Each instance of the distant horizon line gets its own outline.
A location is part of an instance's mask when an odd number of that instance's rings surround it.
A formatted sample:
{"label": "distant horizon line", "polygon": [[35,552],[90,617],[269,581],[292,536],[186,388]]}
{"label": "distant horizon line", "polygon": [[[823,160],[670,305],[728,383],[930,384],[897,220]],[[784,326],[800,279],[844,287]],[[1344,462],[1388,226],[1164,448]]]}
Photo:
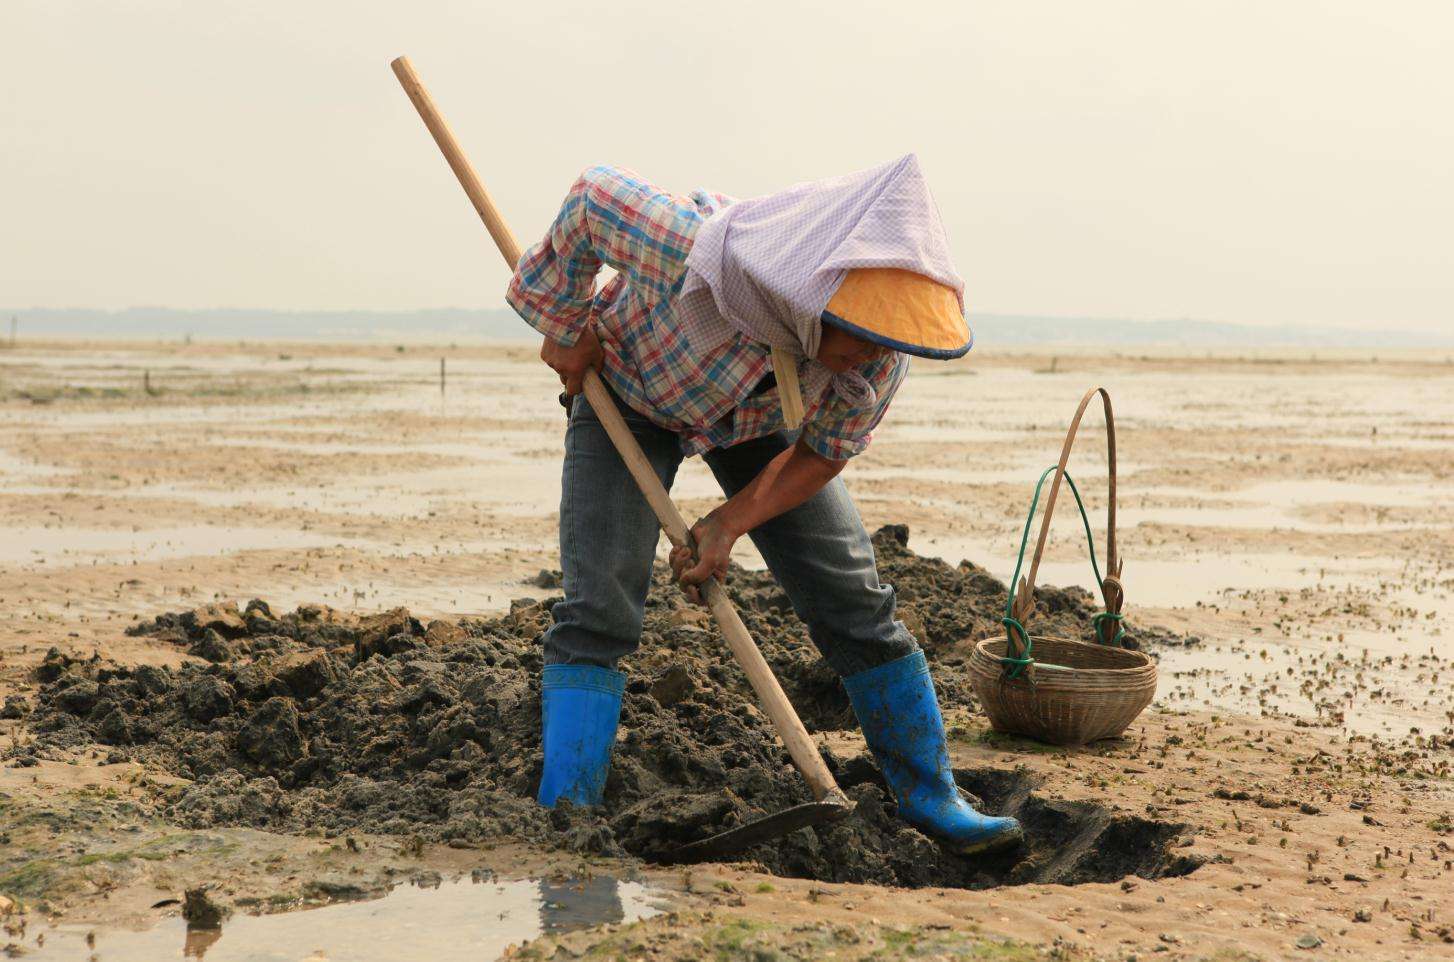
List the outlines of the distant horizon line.
{"label": "distant horizon line", "polygon": [[[448,305],[435,307],[388,308],[354,307],[238,307],[234,306],[180,307],[157,304],[137,304],[124,307],[94,307],[71,305],[63,307],[0,307],[0,320],[28,314],[99,314],[126,315],[152,312],[164,314],[237,314],[370,315],[463,314],[505,315],[519,319],[511,307],[504,304],[494,307]],[[1285,326],[1300,329],[1339,330],[1369,330],[1374,329],[1339,325],[1330,327],[1313,322],[1265,322],[1222,320],[1189,315],[1152,317],[1109,314],[1050,313],[1025,310],[971,309],[966,312],[967,317],[995,317],[1057,321],[1111,322],[1129,324],[1169,324],[1224,325],[1235,327],[1268,328]]]}
{"label": "distant horizon line", "polygon": [[[26,318],[51,328],[50,334],[119,334],[117,323],[133,329],[129,334],[215,337],[319,336],[323,338],[397,336],[400,332],[383,329],[385,324],[418,320],[440,326],[426,333],[496,337],[531,336],[523,321],[508,307],[338,308],[260,308],[238,307],[184,308],[144,305],[121,308],[0,308],[0,342],[7,340],[12,316],[22,328]],[[1380,327],[1353,327],[1295,323],[1256,323],[1184,317],[1133,318],[1098,315],[1064,315],[972,310],[968,314],[978,339],[1013,343],[1070,341],[1086,338],[1088,326],[1095,325],[1094,340],[1109,343],[1170,343],[1200,345],[1224,344],[1229,336],[1246,345],[1285,345],[1307,347],[1454,347],[1454,331],[1425,331]],[[34,338],[38,332],[31,326],[26,335]],[[212,329],[193,330],[189,323]],[[309,330],[298,329],[301,320]]]}

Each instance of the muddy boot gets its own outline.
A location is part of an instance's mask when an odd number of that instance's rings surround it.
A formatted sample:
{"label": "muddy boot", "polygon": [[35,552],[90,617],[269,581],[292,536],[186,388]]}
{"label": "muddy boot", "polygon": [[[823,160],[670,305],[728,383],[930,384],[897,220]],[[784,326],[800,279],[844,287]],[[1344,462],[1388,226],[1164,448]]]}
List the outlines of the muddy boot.
{"label": "muddy boot", "polygon": [[601,802],[610,763],[610,752],[616,735],[625,681],[624,673],[594,666],[556,664],[545,666],[542,676],[542,718],[544,765],[537,800],[540,805],[551,808],[563,796],[578,805],[597,805]]}
{"label": "muddy boot", "polygon": [[901,817],[951,850],[965,855],[1013,845],[1022,838],[1021,826],[1015,819],[990,817],[978,813],[961,796],[954,781],[947,752],[945,730],[924,654],[920,651],[866,671],[842,679],[866,739],[898,803]]}

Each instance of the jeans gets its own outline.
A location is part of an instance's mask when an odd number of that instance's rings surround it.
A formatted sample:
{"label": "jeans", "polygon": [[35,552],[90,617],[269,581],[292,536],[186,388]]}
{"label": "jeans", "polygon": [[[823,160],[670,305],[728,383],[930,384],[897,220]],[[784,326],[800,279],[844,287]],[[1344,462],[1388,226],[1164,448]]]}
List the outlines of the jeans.
{"label": "jeans", "polygon": [[[644,605],[660,531],[659,524],[583,394],[573,400],[566,440],[560,513],[560,547],[565,599],[553,607],[554,623],[544,638],[546,664],[582,664],[610,668],[638,647],[644,619]],[[894,589],[880,583],[869,537],[841,479],[834,479],[805,503],[755,528],[749,535],[829,665],[842,676],[853,675],[918,651],[916,640],[896,617]],[[780,432],[703,455],[727,497],[742,489],[774,458],[793,442]],[[617,406],[664,486],[670,490],[682,456],[678,437],[616,400]]]}

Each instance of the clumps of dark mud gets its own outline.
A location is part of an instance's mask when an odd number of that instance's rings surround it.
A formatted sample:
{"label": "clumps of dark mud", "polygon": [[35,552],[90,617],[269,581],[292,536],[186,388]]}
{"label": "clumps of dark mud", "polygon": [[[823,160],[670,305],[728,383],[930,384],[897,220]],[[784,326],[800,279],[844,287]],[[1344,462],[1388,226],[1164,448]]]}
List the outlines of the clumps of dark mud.
{"label": "clumps of dark mud", "polygon": [[780,874],[839,882],[879,882],[888,877],[897,885],[975,888],[1038,883],[1078,884],[1115,881],[1133,875],[1149,879],[1187,875],[1203,864],[1203,857],[1179,851],[1190,843],[1189,826],[1117,812],[1101,804],[1047,798],[1035,792],[1040,779],[1024,771],[992,769],[958,769],[955,780],[980,810],[1019,818],[1024,828],[1027,842],[1018,848],[964,859],[948,852],[895,818],[895,805],[870,757],[861,755],[837,765],[836,778],[858,805],[853,817],[816,832],[817,845],[790,846],[773,869]]}
{"label": "clumps of dark mud", "polygon": [[[808,799],[802,784],[704,611],[690,607],[659,571],[648,600],[642,650],[627,662],[628,685],[605,805],[599,811],[541,810],[532,800],[540,769],[539,710],[540,637],[549,624],[551,600],[519,600],[503,618],[423,624],[403,609],[360,618],[315,605],[279,616],[261,601],[160,616],[133,629],[202,658],[177,669],[121,666],[51,653],[37,672],[40,689],[28,721],[36,741],[10,753],[28,755],[96,745],[191,781],[165,800],[163,816],[189,826],[244,825],[287,832],[381,832],[468,843],[512,837],[598,853],[660,857],[673,846]],[[777,873],[828,880],[904,885],[977,886],[1035,881],[1077,882],[1185,873],[1194,861],[1170,854],[1184,827],[1122,815],[1100,806],[1043,799],[1027,775],[1008,772],[961,772],[962,786],[981,797],[987,810],[1020,816],[1028,828],[1028,849],[990,860],[957,858],[895,818],[895,806],[869,757],[827,759],[858,807],[854,815],[832,826],[809,829],[744,854]],[[997,627],[1006,587],[975,565],[950,566],[909,552],[905,527],[888,527],[874,536],[882,574],[898,590],[903,616],[928,652],[945,706],[972,704],[966,673],[970,642]],[[785,596],[768,575],[736,571],[729,587],[745,621],[811,729],[854,728],[850,707],[836,676],[822,664]],[[1085,634],[1093,607],[1085,591],[1042,589],[1036,624],[1062,634]]]}

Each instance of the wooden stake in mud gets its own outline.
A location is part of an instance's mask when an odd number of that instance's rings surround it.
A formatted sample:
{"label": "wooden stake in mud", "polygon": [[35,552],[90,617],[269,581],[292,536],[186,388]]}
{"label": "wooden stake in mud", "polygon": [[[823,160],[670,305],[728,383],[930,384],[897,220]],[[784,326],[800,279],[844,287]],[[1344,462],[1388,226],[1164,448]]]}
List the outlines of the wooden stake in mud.
{"label": "wooden stake in mud", "polygon": [[440,389],[442,396],[445,392],[446,380],[446,359],[441,356],[440,363],[439,373]]}
{"label": "wooden stake in mud", "polygon": [[[775,729],[816,800],[684,847],[683,860],[723,854],[810,824],[820,824],[848,813],[855,805],[842,792],[720,583],[712,578],[702,587],[707,603],[731,651],[746,674]],[[522,250],[406,56],[397,58],[390,65],[511,269],[519,263]],[[619,412],[614,401],[595,371],[587,371],[583,384],[584,394],[674,547],[691,544],[690,530]]]}

